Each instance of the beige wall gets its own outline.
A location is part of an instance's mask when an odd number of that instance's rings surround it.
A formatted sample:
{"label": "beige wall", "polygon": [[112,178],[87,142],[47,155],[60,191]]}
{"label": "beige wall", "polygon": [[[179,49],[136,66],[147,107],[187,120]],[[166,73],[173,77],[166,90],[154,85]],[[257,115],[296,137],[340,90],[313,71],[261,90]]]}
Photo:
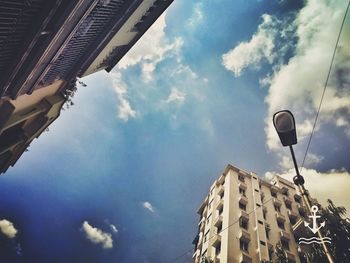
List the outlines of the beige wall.
{"label": "beige wall", "polygon": [[[253,262],[260,262],[263,260],[269,260],[269,247],[274,246],[280,242],[282,229],[277,224],[276,210],[274,204],[275,203],[280,205],[280,210],[279,217],[284,219],[284,235],[289,237],[289,254],[299,263],[297,244],[294,238],[289,216],[292,213],[299,216],[299,211],[294,196],[297,192],[293,184],[279,177],[274,181],[275,187],[270,183],[260,179],[256,174],[243,171],[233,166],[228,166],[218,180],[215,181],[209,190],[209,193],[198,212],[207,211],[199,222],[205,222],[205,226],[199,229],[199,239],[197,249],[193,256],[193,262],[199,263],[203,253],[209,258],[221,263],[231,263],[242,262],[243,257],[247,260]],[[218,216],[216,207],[220,199],[218,192],[222,186],[224,190],[222,221],[222,231],[219,235],[221,240],[221,251],[219,255],[215,255],[215,249],[212,243],[218,240],[217,233],[217,229],[214,225]],[[249,218],[248,225],[248,230],[242,230],[239,223],[240,216],[244,213],[239,207],[239,202],[240,198],[246,201],[246,212]],[[239,242],[242,232],[249,233],[250,239],[248,247],[248,252],[241,251]],[[245,193],[246,197],[242,197],[239,191],[239,186],[246,188]],[[277,192],[277,198],[272,197],[270,188],[274,188]],[[287,208],[285,202],[287,198],[291,203],[291,209]],[[207,232],[211,239],[204,241],[203,237]],[[269,225],[270,229],[268,238],[267,238],[265,229]],[[244,177],[244,183],[238,180],[239,175]],[[288,190],[288,196],[281,193],[285,190]],[[263,214],[263,209],[267,211],[265,220]],[[209,221],[206,219],[211,215]]]}

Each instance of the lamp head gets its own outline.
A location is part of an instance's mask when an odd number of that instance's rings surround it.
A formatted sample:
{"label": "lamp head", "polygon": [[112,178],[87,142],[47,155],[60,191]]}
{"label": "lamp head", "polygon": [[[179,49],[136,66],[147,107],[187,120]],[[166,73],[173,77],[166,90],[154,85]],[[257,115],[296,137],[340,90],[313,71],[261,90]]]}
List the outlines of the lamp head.
{"label": "lamp head", "polygon": [[281,142],[283,146],[290,146],[296,144],[297,142],[296,130],[295,121],[293,114],[288,110],[277,111],[273,116],[273,123]]}

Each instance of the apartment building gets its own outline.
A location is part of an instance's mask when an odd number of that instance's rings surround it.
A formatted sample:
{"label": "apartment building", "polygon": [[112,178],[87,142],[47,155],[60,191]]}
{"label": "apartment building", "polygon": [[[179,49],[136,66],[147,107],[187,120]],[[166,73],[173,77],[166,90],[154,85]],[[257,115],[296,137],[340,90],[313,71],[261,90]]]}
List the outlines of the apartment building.
{"label": "apartment building", "polygon": [[307,209],[296,189],[294,184],[280,177],[276,177],[273,181],[267,182],[251,172],[247,172],[232,165],[228,165],[221,176],[213,183],[208,194],[197,211],[200,216],[198,227],[198,234],[193,242],[195,246],[193,257],[193,263],[201,263],[203,258],[209,259],[216,263],[233,263],[264,262],[275,259],[275,250],[277,243],[281,246],[290,262],[303,262],[303,248],[298,247],[297,241],[299,236],[304,234],[302,220],[307,214]]}

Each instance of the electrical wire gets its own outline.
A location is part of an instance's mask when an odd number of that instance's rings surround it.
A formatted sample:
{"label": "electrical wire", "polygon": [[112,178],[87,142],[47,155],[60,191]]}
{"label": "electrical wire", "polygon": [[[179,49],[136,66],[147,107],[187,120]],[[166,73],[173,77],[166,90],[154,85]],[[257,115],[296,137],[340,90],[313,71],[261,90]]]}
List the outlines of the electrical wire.
{"label": "electrical wire", "polygon": [[320,101],[315,118],[312,130],[310,135],[309,138],[307,146],[302,163],[300,170],[300,172],[302,171],[309,149],[314,132],[321,108],[323,101],[324,97],[327,87],[330,75],[334,60],[336,52],[339,42],[341,34],[349,8],[350,4],[350,0],[347,5],[347,6],[342,22],[338,35],[335,46],[332,56],[330,65],[327,76],[322,94]]}

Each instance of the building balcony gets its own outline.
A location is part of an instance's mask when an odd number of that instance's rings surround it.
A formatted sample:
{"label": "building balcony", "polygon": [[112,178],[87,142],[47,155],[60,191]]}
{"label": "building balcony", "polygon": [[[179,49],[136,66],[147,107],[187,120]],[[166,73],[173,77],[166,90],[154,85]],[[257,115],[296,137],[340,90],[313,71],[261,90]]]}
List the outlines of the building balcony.
{"label": "building balcony", "polygon": [[294,200],[297,202],[301,202],[302,198],[299,194],[295,194],[294,196]]}
{"label": "building balcony", "polygon": [[238,200],[240,204],[241,203],[245,205],[248,203],[248,200],[246,196],[242,195],[240,195]]}
{"label": "building balcony", "polygon": [[272,185],[270,189],[272,191],[270,192],[278,193],[280,189],[276,186],[274,185]]}
{"label": "building balcony", "polygon": [[221,244],[221,235],[219,234],[217,234],[213,237],[212,242],[212,246],[215,247],[215,248],[220,246]]}
{"label": "building balcony", "polygon": [[293,220],[297,220],[298,216],[299,215],[295,212],[291,210],[288,210],[287,213],[288,213],[288,217]]}
{"label": "building balcony", "polygon": [[281,214],[281,213],[276,211],[275,213],[276,215],[276,219],[279,221],[285,221],[286,220],[285,216]]}
{"label": "building balcony", "polygon": [[214,221],[214,226],[217,227],[221,225],[223,221],[223,217],[220,215],[216,217]]}
{"label": "building balcony", "polygon": [[249,220],[249,214],[242,210],[240,210],[239,213],[239,218],[241,218],[247,221]]}
{"label": "building balcony", "polygon": [[240,231],[239,235],[239,239],[241,239],[247,242],[249,242],[251,240],[250,233],[247,231],[241,228]]}
{"label": "building balcony", "polygon": [[221,197],[220,200],[218,200],[215,206],[215,208],[219,210],[223,207],[224,201]]}
{"label": "building balcony", "polygon": [[283,198],[285,203],[288,205],[292,205],[293,201],[291,198],[284,196]]}
{"label": "building balcony", "polygon": [[240,188],[246,190],[247,188],[247,186],[245,182],[239,181],[238,186]]}
{"label": "building balcony", "polygon": [[286,254],[288,260],[294,262],[296,261],[296,258],[294,254],[287,250],[285,250]]}
{"label": "building balcony", "polygon": [[307,214],[307,208],[304,206],[300,204],[297,204],[298,212],[299,210],[300,215],[302,215],[302,216]]}
{"label": "building balcony", "polygon": [[285,231],[281,230],[283,231],[280,231],[280,238],[285,240],[288,241],[289,241],[291,237],[290,234]]}
{"label": "building balcony", "polygon": [[241,252],[241,254],[239,258],[239,261],[237,262],[242,263],[252,263],[252,259],[247,253],[243,252]]}
{"label": "building balcony", "polygon": [[282,203],[279,199],[275,198],[273,198],[273,201],[274,205],[279,206],[277,207],[281,207]]}
{"label": "building balcony", "polygon": [[193,261],[194,260],[198,257],[199,257],[200,253],[200,251],[201,250],[197,249],[196,250],[192,256]]}
{"label": "building balcony", "polygon": [[199,232],[203,232],[205,227],[205,221],[206,220],[202,221],[199,227]]}
{"label": "building balcony", "polygon": [[219,185],[218,188],[218,195],[221,195],[224,191],[224,186],[223,185]]}

